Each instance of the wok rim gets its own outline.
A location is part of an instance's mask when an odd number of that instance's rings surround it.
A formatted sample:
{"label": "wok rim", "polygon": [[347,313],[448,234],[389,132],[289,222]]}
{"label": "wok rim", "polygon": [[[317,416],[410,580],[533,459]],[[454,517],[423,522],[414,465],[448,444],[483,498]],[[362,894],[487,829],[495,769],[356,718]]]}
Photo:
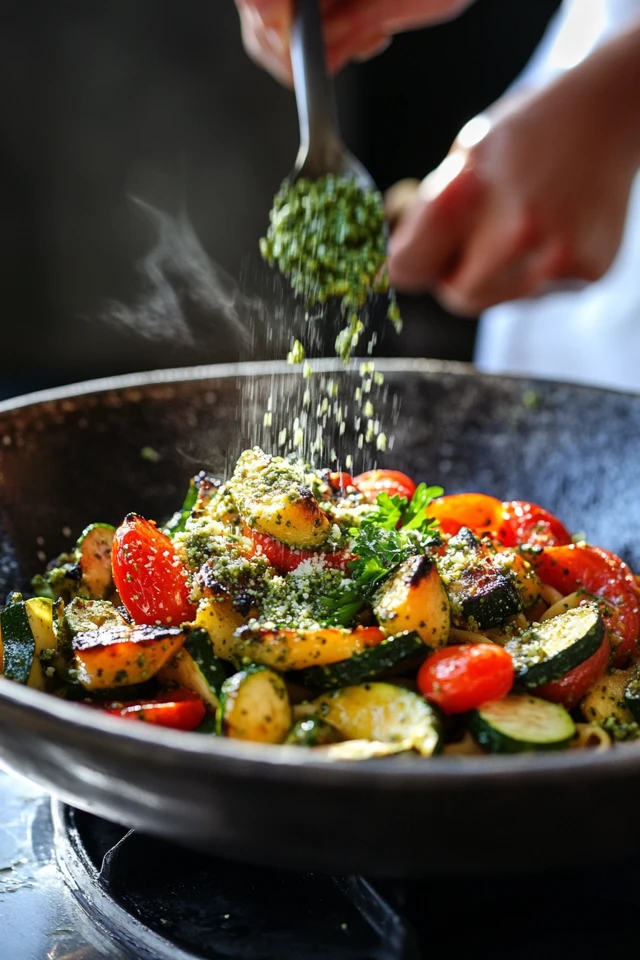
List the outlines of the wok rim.
{"label": "wok rim", "polygon": [[[118,743],[131,750],[152,746],[160,749],[177,764],[209,763],[211,771],[245,779],[321,780],[323,784],[364,789],[386,783],[390,789],[407,788],[467,789],[470,783],[518,779],[554,782],[569,773],[589,779],[629,774],[639,769],[640,743],[617,744],[614,751],[573,750],[544,753],[454,757],[410,758],[394,768],[381,759],[335,762],[294,746],[251,743],[170,730],[151,725],[128,723],[0,677],[0,701],[36,720],[54,722],[58,726],[106,739],[111,747]],[[0,402],[0,416],[57,402],[128,390],[257,376],[284,375],[296,372],[286,361],[261,361],[162,369],[89,380],[34,392]],[[415,358],[376,359],[376,368],[383,372],[445,374],[491,381],[536,382],[599,393],[638,397],[632,392],[522,375],[500,375],[485,373],[466,363]],[[360,360],[345,366],[337,359],[314,361],[314,368],[321,373],[357,369]]]}

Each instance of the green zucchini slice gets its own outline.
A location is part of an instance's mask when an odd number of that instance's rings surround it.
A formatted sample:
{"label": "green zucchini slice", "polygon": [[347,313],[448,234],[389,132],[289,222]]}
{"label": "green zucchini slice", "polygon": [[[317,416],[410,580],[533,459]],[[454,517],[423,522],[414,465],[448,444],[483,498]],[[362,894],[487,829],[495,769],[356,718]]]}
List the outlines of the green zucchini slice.
{"label": "green zucchini slice", "polygon": [[487,548],[466,528],[462,528],[459,533],[450,539],[443,557],[435,559],[451,605],[451,613],[454,624],[464,627],[486,629],[503,624],[508,618],[521,612],[523,608],[523,601],[511,577],[499,569]]}
{"label": "green zucchini slice", "polygon": [[574,722],[563,706],[526,694],[511,694],[503,699],[487,703],[470,714],[469,729],[479,745],[494,753],[511,753],[562,749],[568,745],[577,732]]}
{"label": "green zucchini slice", "polygon": [[588,602],[541,623],[535,623],[511,639],[504,647],[512,656],[518,682],[529,688],[535,688],[559,679],[595,653],[603,643],[605,631],[604,622],[596,602]]}
{"label": "green zucchini slice", "polygon": [[113,591],[114,587],[112,575],[111,554],[115,533],[115,529],[112,525],[101,523],[94,523],[85,529],[78,541],[76,549],[76,555],[82,574],[82,586],[90,598],[97,600],[106,599]]}
{"label": "green zucchini slice", "polygon": [[296,708],[296,715],[319,716],[337,729],[346,740],[365,740],[399,744],[406,750],[416,750],[424,756],[431,756],[439,750],[441,738],[441,725],[436,709],[420,696],[407,689],[388,683],[368,683],[350,686],[324,694],[309,703]]}
{"label": "green zucchini slice", "polygon": [[252,665],[228,678],[222,685],[217,716],[217,732],[231,738],[268,743],[282,743],[292,725],[291,707],[285,682],[279,674],[264,666]]}
{"label": "green zucchini slice", "polygon": [[162,670],[159,675],[160,681],[172,681],[198,694],[214,712],[218,707],[220,691],[227,676],[222,661],[215,655],[208,632],[204,628],[185,629],[186,638],[183,646],[169,663]]}
{"label": "green zucchini slice", "polygon": [[373,679],[388,670],[406,663],[417,663],[430,652],[417,633],[411,632],[397,635],[346,660],[323,666],[314,666],[295,674],[295,679],[310,690],[318,692],[361,683]]}
{"label": "green zucchini slice", "polygon": [[10,679],[40,689],[45,690],[45,673],[39,656],[46,650],[53,652],[56,645],[52,622],[52,601],[42,598],[34,598],[26,601],[18,600],[9,604],[0,615],[0,627],[2,635],[2,655],[4,676]]}
{"label": "green zucchini slice", "polygon": [[408,631],[417,634],[428,647],[435,649],[447,644],[450,627],[450,604],[434,559],[426,555],[417,555],[404,561],[378,591],[373,602],[373,609],[378,621],[387,634],[396,634]]}
{"label": "green zucchini slice", "polygon": [[85,529],[78,540],[73,552],[62,554],[49,564],[44,574],[39,574],[33,578],[31,584],[36,595],[52,600],[63,599],[66,604],[76,597],[97,600],[102,600],[111,596],[114,591],[114,586],[112,576],[111,551],[116,528],[108,524],[95,523]]}
{"label": "green zucchini slice", "polygon": [[284,742],[293,745],[311,747],[321,746],[340,742],[342,738],[338,730],[320,717],[309,717],[297,721],[290,730]]}

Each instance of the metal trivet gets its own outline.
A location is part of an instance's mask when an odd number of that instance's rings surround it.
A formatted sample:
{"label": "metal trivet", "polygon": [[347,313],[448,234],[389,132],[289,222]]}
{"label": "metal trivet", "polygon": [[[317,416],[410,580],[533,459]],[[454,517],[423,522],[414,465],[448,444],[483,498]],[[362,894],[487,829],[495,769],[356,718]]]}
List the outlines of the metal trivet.
{"label": "metal trivet", "polygon": [[[56,855],[65,880],[92,922],[136,960],[368,960],[427,960],[435,945],[446,945],[452,956],[473,956],[474,960],[554,960],[580,954],[582,960],[617,955],[618,950],[637,943],[636,909],[640,903],[640,873],[637,862],[516,878],[443,880],[368,880],[358,876],[336,877],[242,864],[205,855],[128,830],[53,800],[52,809]],[[570,820],[559,817],[558,844]]]}

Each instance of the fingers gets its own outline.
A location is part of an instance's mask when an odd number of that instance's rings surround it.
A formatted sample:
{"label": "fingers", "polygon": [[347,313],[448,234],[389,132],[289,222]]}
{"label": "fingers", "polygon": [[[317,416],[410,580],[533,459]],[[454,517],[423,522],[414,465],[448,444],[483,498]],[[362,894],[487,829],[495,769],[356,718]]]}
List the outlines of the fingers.
{"label": "fingers", "polygon": [[[393,34],[441,21],[457,15],[472,0],[321,0],[328,66],[334,73],[350,61],[367,59],[383,51],[389,45]],[[291,85],[291,69],[288,40],[294,0],[235,0],[240,14],[243,42],[248,54],[260,65],[282,82]]]}
{"label": "fingers", "polygon": [[236,0],[240,18],[242,38],[246,52],[256,63],[265,69],[284,85],[292,86],[292,76],[288,41],[291,17],[291,3],[286,0]]}
{"label": "fingers", "polygon": [[472,168],[464,165],[464,156],[452,154],[421,186],[416,199],[411,205],[390,238],[389,251],[389,274],[392,285],[402,292],[419,293],[433,288],[454,271],[464,250],[466,238],[472,230],[481,212],[484,193],[484,186]]}
{"label": "fingers", "polygon": [[328,43],[326,47],[328,68],[332,73],[336,73],[352,61],[362,62],[372,58],[387,49],[391,43],[392,38],[375,26],[355,37],[349,34],[341,42]]}

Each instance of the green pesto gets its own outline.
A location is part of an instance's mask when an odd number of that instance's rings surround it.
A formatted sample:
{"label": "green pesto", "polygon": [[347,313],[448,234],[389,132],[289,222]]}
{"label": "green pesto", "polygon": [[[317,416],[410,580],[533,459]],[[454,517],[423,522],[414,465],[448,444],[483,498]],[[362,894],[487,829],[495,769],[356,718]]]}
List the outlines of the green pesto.
{"label": "green pesto", "polygon": [[307,561],[303,563],[291,574],[285,577],[275,576],[269,582],[262,601],[259,626],[269,624],[276,628],[287,628],[299,630],[311,630],[318,629],[327,623],[327,614],[325,597],[346,594],[352,589],[352,582],[346,578],[342,571]]}
{"label": "green pesto", "polygon": [[[347,324],[336,340],[336,352],[346,361],[353,353],[363,329],[360,313],[370,295],[390,292],[386,266],[387,250],[387,234],[382,197],[377,191],[363,190],[354,180],[334,175],[328,175],[315,181],[302,178],[294,182],[284,181],[274,199],[267,235],[260,242],[261,256],[288,279],[294,292],[311,308],[335,298],[339,300]],[[392,294],[388,317],[399,328],[400,317],[396,301]]]}

